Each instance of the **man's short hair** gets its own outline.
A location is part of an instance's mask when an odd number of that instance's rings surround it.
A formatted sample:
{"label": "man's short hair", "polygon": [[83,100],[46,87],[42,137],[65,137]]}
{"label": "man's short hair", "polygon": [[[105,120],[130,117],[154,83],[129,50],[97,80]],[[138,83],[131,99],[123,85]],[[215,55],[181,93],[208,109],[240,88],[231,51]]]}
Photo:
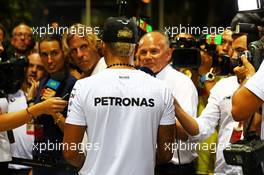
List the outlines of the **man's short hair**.
{"label": "man's short hair", "polygon": [[117,56],[123,57],[127,57],[131,56],[134,52],[135,48],[135,44],[128,43],[122,42],[113,42],[111,43],[106,43],[106,44],[113,54]]}

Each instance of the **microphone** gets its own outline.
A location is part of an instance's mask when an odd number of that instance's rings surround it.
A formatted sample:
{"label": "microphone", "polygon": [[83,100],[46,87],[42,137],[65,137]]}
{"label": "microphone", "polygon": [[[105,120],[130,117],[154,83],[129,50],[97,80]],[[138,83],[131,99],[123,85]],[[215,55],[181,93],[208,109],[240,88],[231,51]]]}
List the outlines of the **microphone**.
{"label": "microphone", "polygon": [[157,75],[149,68],[147,67],[139,67],[138,70],[140,70],[154,77]]}
{"label": "microphone", "polygon": [[61,83],[61,82],[58,81],[51,78],[52,79],[49,79],[45,87],[45,89],[49,88],[55,91],[57,91]]}
{"label": "microphone", "polygon": [[14,143],[15,143],[15,138],[13,132],[13,130],[8,130],[7,133],[8,139],[10,144],[11,142],[11,144]]}
{"label": "microphone", "polygon": [[55,95],[60,86],[62,81],[64,80],[65,76],[64,72],[59,72],[61,73],[57,73],[53,75],[51,75],[51,77],[47,82],[43,90],[42,94],[43,96],[43,92],[44,94],[46,89],[50,89],[54,91]]}

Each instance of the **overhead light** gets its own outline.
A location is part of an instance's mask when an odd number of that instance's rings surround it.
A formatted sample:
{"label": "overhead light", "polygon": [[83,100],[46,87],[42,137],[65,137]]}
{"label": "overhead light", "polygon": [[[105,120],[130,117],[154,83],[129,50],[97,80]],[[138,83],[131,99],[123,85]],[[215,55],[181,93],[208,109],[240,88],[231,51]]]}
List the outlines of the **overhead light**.
{"label": "overhead light", "polygon": [[151,0],[143,0],[141,1],[147,4],[151,2]]}
{"label": "overhead light", "polygon": [[256,11],[263,10],[263,0],[237,0],[238,10],[239,11],[241,12],[246,11]]}

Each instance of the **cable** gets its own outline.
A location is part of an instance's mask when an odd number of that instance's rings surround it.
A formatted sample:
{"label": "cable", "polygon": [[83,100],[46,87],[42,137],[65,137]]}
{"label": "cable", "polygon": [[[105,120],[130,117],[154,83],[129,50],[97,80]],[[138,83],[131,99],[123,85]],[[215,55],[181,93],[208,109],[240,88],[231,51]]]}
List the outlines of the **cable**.
{"label": "cable", "polygon": [[181,164],[179,151],[179,149],[178,145],[179,147],[178,133],[177,128],[177,124],[176,126],[176,130],[175,131],[176,137],[177,149],[177,153],[179,164],[180,166]]}

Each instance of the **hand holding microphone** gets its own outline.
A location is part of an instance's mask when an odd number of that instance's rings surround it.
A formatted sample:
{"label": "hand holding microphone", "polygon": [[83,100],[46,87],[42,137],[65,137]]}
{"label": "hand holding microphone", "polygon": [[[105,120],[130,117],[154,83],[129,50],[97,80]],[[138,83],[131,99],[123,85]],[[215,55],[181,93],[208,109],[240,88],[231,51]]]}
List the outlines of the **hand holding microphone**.
{"label": "hand holding microphone", "polygon": [[42,100],[46,100],[50,98],[55,96],[58,89],[61,83],[58,81],[53,79],[49,79],[46,85],[45,84],[45,89],[43,89],[43,93],[41,99]]}
{"label": "hand holding microphone", "polygon": [[55,97],[56,93],[57,92],[49,88],[46,88],[41,98],[42,100],[46,100],[52,97]]}

